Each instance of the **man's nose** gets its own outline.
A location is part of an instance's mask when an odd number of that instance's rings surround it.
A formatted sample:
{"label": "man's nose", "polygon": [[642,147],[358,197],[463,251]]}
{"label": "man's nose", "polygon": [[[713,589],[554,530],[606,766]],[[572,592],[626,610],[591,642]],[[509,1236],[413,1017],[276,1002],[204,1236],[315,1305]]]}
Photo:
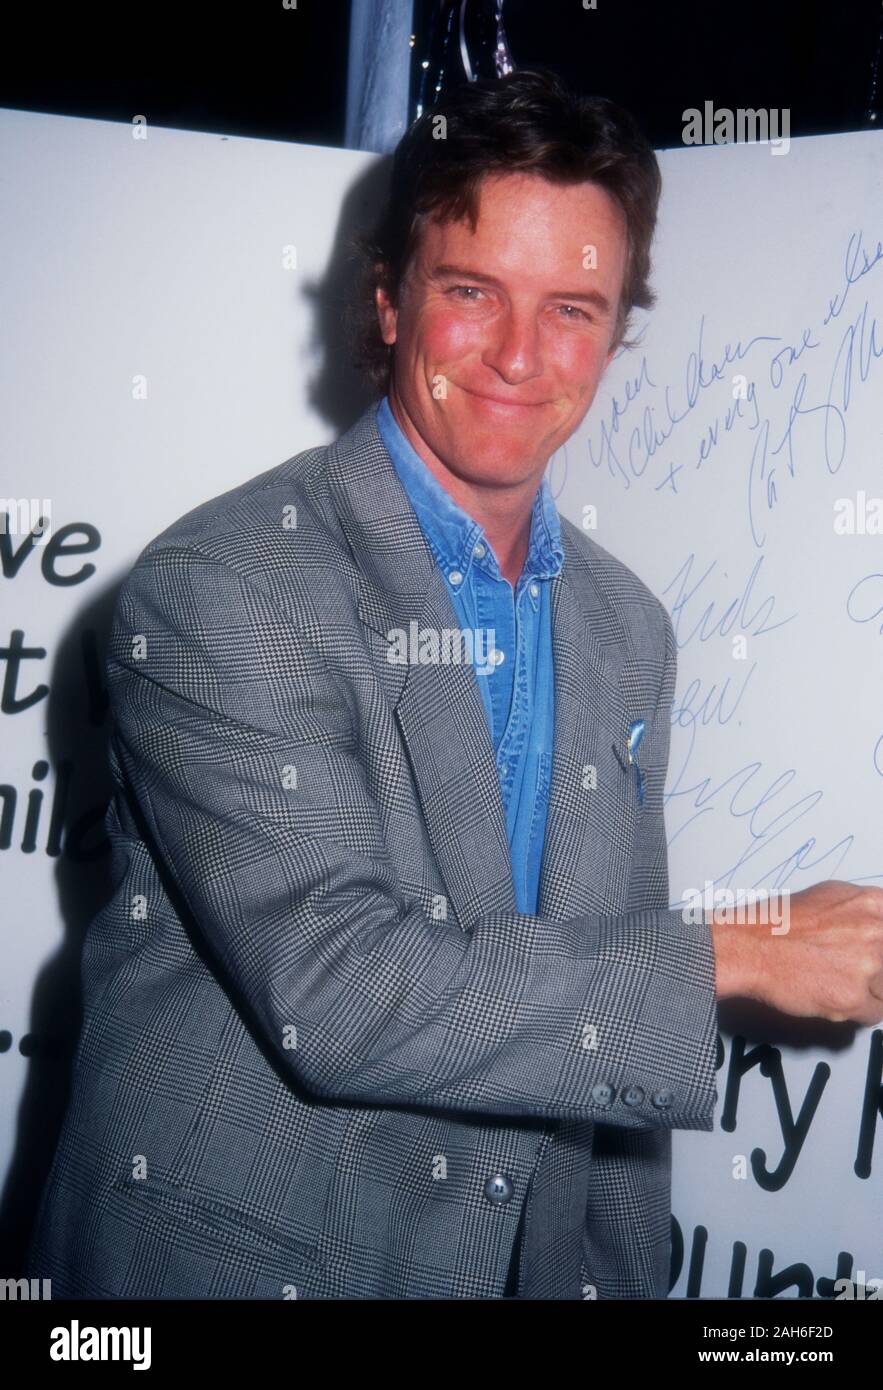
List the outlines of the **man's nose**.
{"label": "man's nose", "polygon": [[483,356],[484,363],[495,369],[504,380],[513,384],[541,375],[543,368],[539,327],[534,313],[524,310],[510,309],[499,318],[495,324]]}

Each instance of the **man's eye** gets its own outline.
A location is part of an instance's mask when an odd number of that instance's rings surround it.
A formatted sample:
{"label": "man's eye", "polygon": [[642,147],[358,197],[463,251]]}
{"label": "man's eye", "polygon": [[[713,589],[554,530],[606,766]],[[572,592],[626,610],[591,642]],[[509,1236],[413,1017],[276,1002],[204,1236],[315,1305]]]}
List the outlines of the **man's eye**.
{"label": "man's eye", "polygon": [[[471,303],[477,302],[475,296],[482,294],[483,290],[476,286],[462,285],[452,286],[448,292],[454,296],[461,298],[462,302]],[[577,306],[565,304],[558,307],[564,311],[563,316],[567,319],[581,319],[591,322],[591,316]]]}

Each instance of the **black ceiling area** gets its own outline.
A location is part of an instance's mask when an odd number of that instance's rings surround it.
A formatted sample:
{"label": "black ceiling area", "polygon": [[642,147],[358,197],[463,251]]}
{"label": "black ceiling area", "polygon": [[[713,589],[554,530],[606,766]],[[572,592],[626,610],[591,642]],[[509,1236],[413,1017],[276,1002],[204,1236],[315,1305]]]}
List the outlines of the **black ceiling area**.
{"label": "black ceiling area", "polygon": [[[459,25],[470,44],[476,77],[494,75],[495,14],[500,11],[509,53],[516,68],[535,65],[557,69],[576,89],[606,95],[633,110],[656,148],[680,144],[684,109],[712,101],[716,107],[789,109],[791,137],[872,128],[883,118],[879,72],[882,0],[842,0],[836,5],[813,0],[672,0],[664,5],[641,0],[597,0],[594,10],[577,0],[434,0],[414,0],[410,117],[442,87],[468,80],[460,58]],[[188,2],[174,6],[22,7],[0,66],[0,106],[124,121],[141,112],[156,125],[334,146],[344,143],[351,0],[251,0],[247,6]]]}

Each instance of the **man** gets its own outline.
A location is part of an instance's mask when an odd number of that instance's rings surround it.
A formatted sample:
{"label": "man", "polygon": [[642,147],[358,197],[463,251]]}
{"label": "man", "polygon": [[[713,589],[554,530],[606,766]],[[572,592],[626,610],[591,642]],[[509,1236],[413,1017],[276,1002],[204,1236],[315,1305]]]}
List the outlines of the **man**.
{"label": "man", "polygon": [[388,212],[368,250],[373,321],[362,354],[384,395],[334,446],[313,448],[184,517],[146,548],[121,592],[107,666],[114,710],[112,834],[116,893],[88,932],[83,969],[85,1012],[70,1106],[35,1230],[28,1272],[51,1279],[54,1297],[573,1298],[665,1297],[669,1281],[671,1130],[713,1128],[717,997],[743,992],[799,1014],[881,1018],[881,894],[833,884],[796,896],[789,937],[734,932],[669,911],[663,803],[676,658],[672,626],[662,606],[633,574],[556,512],[542,474],[583,418],[635,305],[652,302],[646,279],[660,181],[655,160],[626,115],[605,102],[575,99],[548,75],[523,73],[465,88],[412,126],[398,149]]}

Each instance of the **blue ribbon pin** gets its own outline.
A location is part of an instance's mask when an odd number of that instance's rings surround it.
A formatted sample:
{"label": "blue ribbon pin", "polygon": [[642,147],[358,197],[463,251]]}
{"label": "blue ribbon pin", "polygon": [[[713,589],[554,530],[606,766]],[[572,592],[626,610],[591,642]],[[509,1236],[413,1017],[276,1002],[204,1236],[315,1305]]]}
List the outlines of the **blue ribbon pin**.
{"label": "blue ribbon pin", "polygon": [[644,735],[646,726],[644,720],[635,720],[629,726],[625,741],[626,762],[614,744],[614,752],[620,764],[626,769],[631,766],[635,768],[638,804],[643,807],[644,799],[644,775],[636,759],[636,754]]}

